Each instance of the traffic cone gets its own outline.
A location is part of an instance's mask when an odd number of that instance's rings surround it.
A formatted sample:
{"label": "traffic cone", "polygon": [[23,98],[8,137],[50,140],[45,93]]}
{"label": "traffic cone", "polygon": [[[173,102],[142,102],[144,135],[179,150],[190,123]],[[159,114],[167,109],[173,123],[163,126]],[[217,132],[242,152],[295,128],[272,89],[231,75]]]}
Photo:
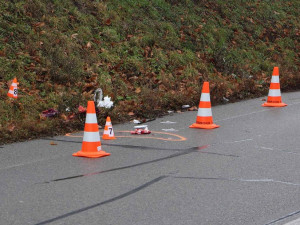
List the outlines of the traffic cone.
{"label": "traffic cone", "polygon": [[110,117],[108,116],[106,120],[106,122],[103,135],[102,138],[106,140],[109,140],[116,139],[114,135],[114,133]]}
{"label": "traffic cone", "polygon": [[288,105],[284,103],[283,104],[281,97],[280,85],[279,78],[279,69],[278,67],[274,67],[272,75],[272,77],[269,91],[268,96],[267,102],[266,102],[261,106],[268,107],[283,107]]}
{"label": "traffic cone", "polygon": [[73,154],[73,156],[79,156],[91,158],[96,158],[100,157],[109,156],[110,154],[102,150],[97,120],[94,101],[88,101],[87,111],[86,116],[82,146],[81,150]]}
{"label": "traffic cone", "polygon": [[17,86],[18,84],[17,80],[18,79],[14,78],[9,90],[7,94],[7,96],[13,98],[17,98],[18,90]]}
{"label": "traffic cone", "polygon": [[209,82],[204,82],[203,84],[201,96],[199,105],[198,112],[196,120],[196,123],[193,124],[189,127],[191,128],[210,129],[218,128],[219,126],[220,125],[213,124],[213,119],[212,115],[210,97]]}

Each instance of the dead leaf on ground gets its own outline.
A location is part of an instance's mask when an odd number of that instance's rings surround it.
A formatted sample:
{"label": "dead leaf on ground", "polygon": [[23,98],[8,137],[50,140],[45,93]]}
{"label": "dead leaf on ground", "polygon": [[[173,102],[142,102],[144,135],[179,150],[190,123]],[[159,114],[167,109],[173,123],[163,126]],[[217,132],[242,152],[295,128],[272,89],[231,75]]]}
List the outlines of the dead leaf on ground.
{"label": "dead leaf on ground", "polygon": [[136,87],[135,93],[139,94],[141,92],[141,88],[139,86],[137,89]]}
{"label": "dead leaf on ground", "polygon": [[16,126],[13,124],[9,124],[11,125],[8,125],[7,129],[11,132],[13,132]]}
{"label": "dead leaf on ground", "polygon": [[52,141],[51,143],[50,141],[50,145],[57,145],[57,143],[56,143]]}
{"label": "dead leaf on ground", "polygon": [[129,112],[128,115],[130,116],[134,116],[135,115],[134,112]]}

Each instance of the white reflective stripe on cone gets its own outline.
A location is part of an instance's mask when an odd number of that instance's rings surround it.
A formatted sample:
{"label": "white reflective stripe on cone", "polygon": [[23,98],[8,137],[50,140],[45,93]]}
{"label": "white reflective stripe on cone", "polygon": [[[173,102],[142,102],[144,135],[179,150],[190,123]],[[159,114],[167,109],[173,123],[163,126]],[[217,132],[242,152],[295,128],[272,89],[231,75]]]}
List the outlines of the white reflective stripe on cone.
{"label": "white reflective stripe on cone", "polygon": [[84,131],[83,141],[86,142],[96,142],[100,141],[100,137],[99,132],[88,132]]}
{"label": "white reflective stripe on cone", "polygon": [[97,124],[97,120],[96,115],[95,113],[87,113],[86,115],[86,119],[85,123],[93,124]]}
{"label": "white reflective stripe on cone", "polygon": [[111,126],[113,124],[110,122],[106,122],[107,127],[108,126]]}
{"label": "white reflective stripe on cone", "polygon": [[14,91],[13,90],[9,90],[9,93],[13,95],[14,95]]}
{"label": "white reflective stripe on cone", "polygon": [[109,134],[109,130],[104,130],[104,134],[110,135]]}
{"label": "white reflective stripe on cone", "polygon": [[17,87],[17,84],[16,83],[12,83],[12,85],[10,86]]}
{"label": "white reflective stripe on cone", "polygon": [[272,97],[276,97],[281,96],[281,92],[280,89],[269,89],[269,93],[268,96]]}
{"label": "white reflective stripe on cone", "polygon": [[272,76],[271,83],[279,83],[279,76]]}
{"label": "white reflective stripe on cone", "polygon": [[212,116],[212,113],[211,108],[200,108],[199,107],[197,116]]}
{"label": "white reflective stripe on cone", "polygon": [[208,93],[202,93],[201,96],[200,101],[206,102],[210,102],[210,94]]}

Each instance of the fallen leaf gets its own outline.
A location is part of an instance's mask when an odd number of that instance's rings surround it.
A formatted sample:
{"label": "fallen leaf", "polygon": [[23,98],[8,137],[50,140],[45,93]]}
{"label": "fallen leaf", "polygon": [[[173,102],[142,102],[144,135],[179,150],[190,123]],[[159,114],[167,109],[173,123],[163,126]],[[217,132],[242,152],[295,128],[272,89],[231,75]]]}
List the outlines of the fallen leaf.
{"label": "fallen leaf", "polygon": [[134,116],[135,115],[134,112],[129,112],[128,115],[130,116]]}
{"label": "fallen leaf", "polygon": [[7,129],[11,132],[13,132],[16,126],[13,124],[9,124],[11,125],[8,125]]}
{"label": "fallen leaf", "polygon": [[33,25],[35,27],[42,27],[46,24],[43,22],[38,22]]}
{"label": "fallen leaf", "polygon": [[57,143],[56,143],[52,141],[51,143],[50,141],[50,145],[57,145]]}
{"label": "fallen leaf", "polygon": [[135,93],[139,94],[141,92],[141,88],[139,86],[137,89],[136,87]]}
{"label": "fallen leaf", "polygon": [[106,20],[105,23],[107,25],[111,25],[111,19],[110,18]]}

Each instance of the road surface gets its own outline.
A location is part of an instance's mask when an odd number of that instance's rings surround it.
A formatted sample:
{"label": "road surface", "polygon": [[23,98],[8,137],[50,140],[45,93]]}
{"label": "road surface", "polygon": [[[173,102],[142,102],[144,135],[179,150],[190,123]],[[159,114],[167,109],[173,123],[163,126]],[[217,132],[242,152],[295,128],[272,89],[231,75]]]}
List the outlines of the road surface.
{"label": "road surface", "polygon": [[153,133],[149,135],[131,135],[127,132],[131,130],[135,124],[130,123],[113,126],[117,140],[102,141],[102,148],[112,155],[104,158],[92,159],[75,157],[71,154],[81,149],[82,132],[65,136],[60,136],[0,146],[0,224],[9,225],[39,224],[130,225],[192,225],[207,224],[211,225],[256,224],[282,224],[299,222],[300,210],[300,91],[282,94],[283,101],[289,105],[283,108],[261,108],[262,98],[249,100],[236,103],[217,106],[212,108],[214,122],[221,127],[213,130],[191,129],[187,127],[195,122],[197,111],[177,113],[147,123]]}

